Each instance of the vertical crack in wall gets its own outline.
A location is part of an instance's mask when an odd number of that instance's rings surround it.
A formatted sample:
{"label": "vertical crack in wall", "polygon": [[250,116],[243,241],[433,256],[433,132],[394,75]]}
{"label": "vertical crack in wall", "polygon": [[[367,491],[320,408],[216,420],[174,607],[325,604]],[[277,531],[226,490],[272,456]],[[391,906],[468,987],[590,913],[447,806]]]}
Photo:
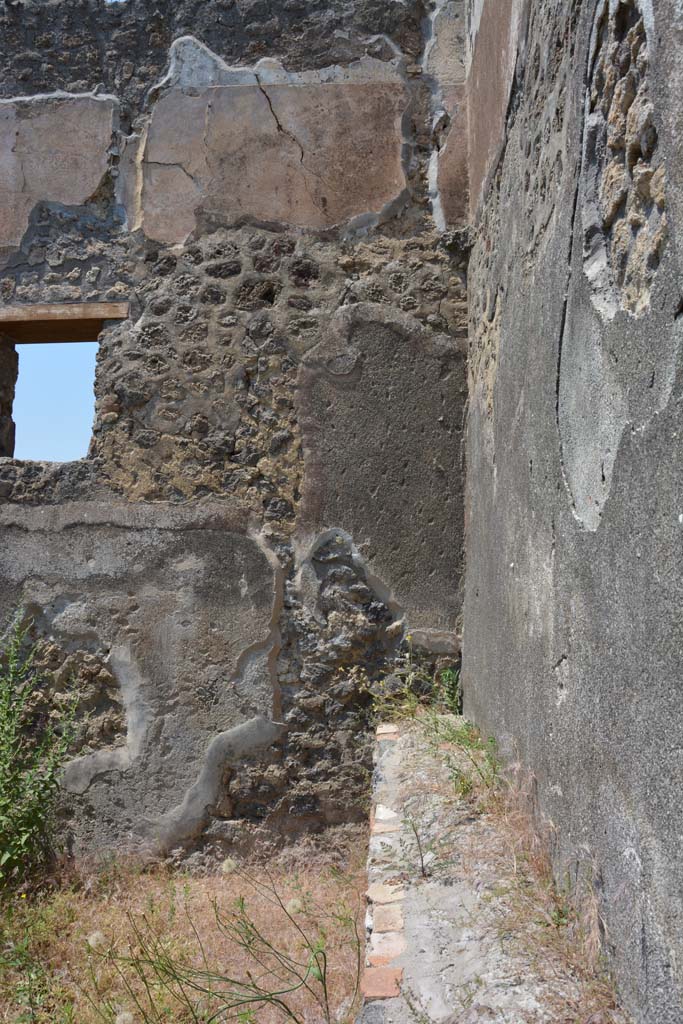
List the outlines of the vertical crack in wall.
{"label": "vertical crack in wall", "polygon": [[278,132],[283,134],[289,138],[295,144],[299,151],[300,155],[300,161],[303,165],[304,159],[304,151],[303,147],[297,138],[287,129],[283,126],[274,108],[272,101],[261,80],[257,72],[253,72],[259,90],[265,99],[271,114],[275,122]]}
{"label": "vertical crack in wall", "polygon": [[326,201],[318,198],[311,189],[306,177],[307,172],[319,181],[323,187],[327,187],[323,178],[315,171],[306,164],[304,147],[297,137],[283,125],[275,110],[273,103],[257,72],[253,72],[259,90],[265,99],[278,131],[292,141],[299,151],[302,171],[302,180],[312,202],[320,209],[322,213],[326,215]]}
{"label": "vertical crack in wall", "polygon": [[285,571],[277,554],[271,545],[267,533],[262,529],[250,528],[248,534],[262,552],[273,570],[273,604],[269,636],[266,639],[243,653],[238,661],[236,676],[243,672],[247,659],[259,651],[263,652],[267,651],[267,664],[272,690],[272,716],[275,722],[282,721],[282,697],[277,674],[277,662],[282,644],[282,640],[279,625],[284,603],[285,579]]}

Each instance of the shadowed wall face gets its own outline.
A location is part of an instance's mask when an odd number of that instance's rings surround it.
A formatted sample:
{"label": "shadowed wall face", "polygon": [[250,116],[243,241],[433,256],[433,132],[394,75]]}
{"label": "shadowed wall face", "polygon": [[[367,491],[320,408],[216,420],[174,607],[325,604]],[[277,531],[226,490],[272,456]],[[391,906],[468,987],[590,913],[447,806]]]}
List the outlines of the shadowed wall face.
{"label": "shadowed wall face", "polygon": [[[464,632],[466,713],[500,741],[505,757],[520,762],[534,777],[540,813],[554,825],[556,876],[596,886],[622,993],[640,1024],[669,1024],[683,1017],[683,901],[680,684],[682,659],[680,544],[683,503],[681,452],[680,301],[683,183],[680,157],[681,105],[672,99],[680,90],[683,17],[679,3],[602,2],[595,3],[528,3],[526,32],[516,37],[512,28],[503,48],[514,52],[517,69],[502,107],[507,111],[499,156],[478,210],[469,276],[470,318],[470,406],[467,447],[467,566]],[[488,53],[498,4],[483,4],[473,45]]]}
{"label": "shadowed wall face", "polygon": [[16,382],[18,374],[18,357],[14,345],[6,339],[0,339],[0,457],[10,457],[14,454],[15,434],[15,427],[12,413]]}

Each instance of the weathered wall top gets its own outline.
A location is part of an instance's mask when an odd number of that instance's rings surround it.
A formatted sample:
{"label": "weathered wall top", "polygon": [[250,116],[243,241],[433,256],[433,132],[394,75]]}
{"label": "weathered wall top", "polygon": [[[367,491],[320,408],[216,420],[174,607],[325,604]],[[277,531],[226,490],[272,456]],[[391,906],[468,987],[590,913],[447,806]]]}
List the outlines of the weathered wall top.
{"label": "weathered wall top", "polygon": [[219,0],[156,0],[128,0],[120,4],[102,0],[22,0],[4,4],[0,13],[0,94],[6,97],[65,89],[70,92],[92,91],[99,86],[122,99],[123,122],[130,123],[141,110],[150,85],[160,79],[167,65],[169,50],[175,38],[193,34],[229,63],[253,64],[263,57],[273,56],[283,60],[290,70],[313,69],[338,64],[348,64],[366,55],[393,60],[397,46],[409,61],[418,61],[423,47],[422,4],[400,0]]}

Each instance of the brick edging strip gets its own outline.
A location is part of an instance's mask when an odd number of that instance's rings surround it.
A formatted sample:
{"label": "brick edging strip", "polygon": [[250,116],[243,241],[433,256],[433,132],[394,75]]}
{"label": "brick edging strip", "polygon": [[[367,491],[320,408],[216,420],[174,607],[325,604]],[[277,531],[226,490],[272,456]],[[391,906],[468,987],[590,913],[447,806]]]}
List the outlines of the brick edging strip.
{"label": "brick edging strip", "polygon": [[[369,881],[373,875],[372,848],[369,853],[366,925],[367,940],[364,971],[361,982],[361,990],[364,1002],[396,998],[400,995],[403,969],[394,965],[405,949],[403,902],[405,894],[404,884],[394,879]],[[401,832],[400,815],[396,809],[377,803],[374,797],[370,819],[370,837]],[[399,728],[389,722],[377,725],[375,759],[377,760],[383,744],[396,742],[399,737]]]}

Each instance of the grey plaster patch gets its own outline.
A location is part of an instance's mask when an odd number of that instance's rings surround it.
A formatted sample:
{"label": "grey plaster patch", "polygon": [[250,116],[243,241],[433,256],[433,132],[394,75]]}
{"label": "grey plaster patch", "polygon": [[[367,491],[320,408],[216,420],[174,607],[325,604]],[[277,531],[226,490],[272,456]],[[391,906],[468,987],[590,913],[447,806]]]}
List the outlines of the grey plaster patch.
{"label": "grey plaster patch", "polygon": [[[406,628],[454,632],[457,603],[456,590],[462,540],[458,504],[452,484],[460,471],[459,454],[464,398],[464,358],[456,339],[423,329],[410,315],[365,302],[340,309],[328,338],[306,353],[300,374],[301,421],[306,460],[298,536],[305,539],[325,528],[337,527],[352,539],[368,570],[388,588],[393,602],[405,613]],[[420,513],[427,494],[440,496],[424,522]],[[403,555],[420,552],[408,570]],[[375,426],[378,408],[382,426]]]}
{"label": "grey plaster patch", "polygon": [[178,844],[198,836],[208,823],[211,813],[221,794],[225,769],[236,764],[239,760],[265,751],[286,734],[286,727],[259,716],[215,736],[209,743],[198,778],[185,795],[181,804],[173,808],[158,821],[151,824],[151,831],[163,851],[168,851]]}
{"label": "grey plaster patch", "polygon": [[594,530],[598,528],[603,508],[610,492],[612,472],[620,438],[628,420],[627,400],[616,378],[614,363],[602,344],[602,328],[597,318],[587,313],[580,319],[569,321],[563,346],[558,404],[558,418],[562,449],[564,474],[572,497],[572,506],[578,519],[587,529]]}
{"label": "grey plaster patch", "polygon": [[75,848],[83,851],[107,845],[132,848],[155,840],[149,824],[177,806],[179,794],[187,793],[201,777],[200,791],[215,784],[214,775],[201,776],[208,747],[224,722],[224,732],[246,720],[272,718],[274,700],[271,669],[266,663],[251,687],[238,685],[245,652],[261,650],[267,663],[275,637],[274,619],[280,610],[274,568],[258,544],[247,535],[247,517],[210,504],[201,512],[164,506],[104,505],[27,510],[18,523],[15,510],[5,507],[0,572],[5,582],[0,612],[4,615],[19,602],[42,610],[37,622],[41,634],[68,646],[96,637],[98,648],[109,652],[109,663],[121,690],[127,726],[126,745],[85,756],[67,767],[65,796],[74,813]]}

